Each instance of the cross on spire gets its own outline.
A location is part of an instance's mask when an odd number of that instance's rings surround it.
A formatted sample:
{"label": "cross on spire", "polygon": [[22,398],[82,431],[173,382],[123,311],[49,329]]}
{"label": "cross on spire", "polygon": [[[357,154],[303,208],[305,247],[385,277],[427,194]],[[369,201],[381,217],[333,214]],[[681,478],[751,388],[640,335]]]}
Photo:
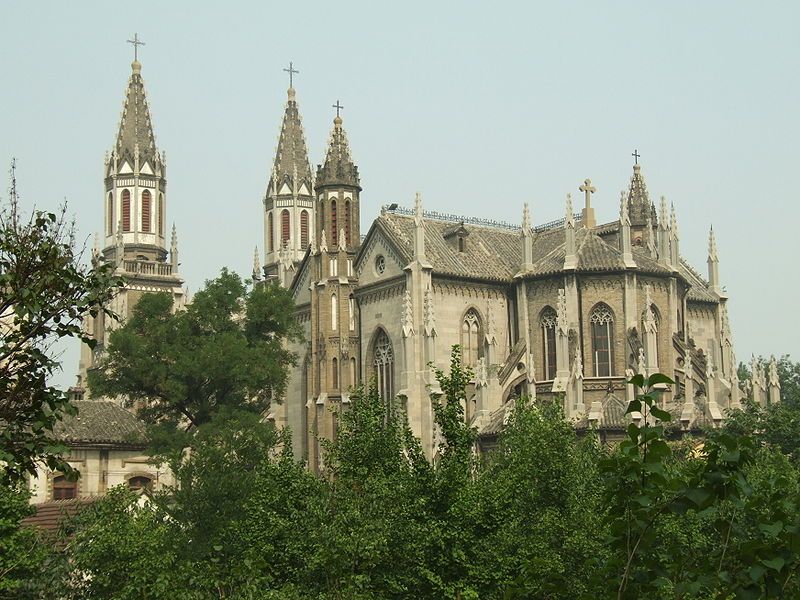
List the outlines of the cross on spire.
{"label": "cross on spire", "polygon": [[340,115],[340,109],[342,109],[345,107],[341,105],[340,104],[338,98],[335,104],[331,106],[336,109],[336,116],[339,117]]}
{"label": "cross on spire", "polygon": [[135,33],[133,40],[128,40],[126,41],[134,46],[134,60],[138,62],[138,46],[142,46],[146,44],[138,39],[138,33]]}
{"label": "cross on spire", "polygon": [[290,67],[282,69],[286,72],[289,73],[290,81],[290,88],[294,87],[293,86],[293,75],[295,74],[299,74],[299,71],[294,69],[293,67],[293,63],[291,60],[289,66]]}
{"label": "cross on spire", "polygon": [[639,151],[635,149],[633,154],[632,155],[635,159],[635,164],[639,165],[638,164],[638,158],[642,157],[641,156],[638,152]]}
{"label": "cross on spire", "polygon": [[596,193],[596,188],[591,185],[591,180],[587,178],[584,182],[579,188],[579,191],[585,192],[585,206],[587,209],[590,208],[590,200],[591,194]]}

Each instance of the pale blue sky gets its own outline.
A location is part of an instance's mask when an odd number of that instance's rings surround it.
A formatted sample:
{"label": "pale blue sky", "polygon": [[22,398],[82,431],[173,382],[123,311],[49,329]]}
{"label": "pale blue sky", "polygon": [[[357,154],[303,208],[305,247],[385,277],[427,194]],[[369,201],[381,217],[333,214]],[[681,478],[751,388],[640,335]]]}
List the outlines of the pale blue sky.
{"label": "pale blue sky", "polygon": [[[415,191],[421,191],[427,209],[519,222],[524,201],[530,203],[537,224],[562,216],[564,197],[589,176],[598,189],[593,199],[601,223],[617,217],[619,191],[628,185],[634,148],[638,148],[652,200],[664,195],[677,206],[682,253],[705,275],[708,224],[714,224],[738,356],[790,353],[800,359],[797,318],[798,192],[800,77],[800,3],[750,2],[346,2],[5,2],[0,5],[0,54],[3,64],[0,103],[0,165],[16,156],[22,201],[50,208],[66,196],[82,236],[89,237],[102,226],[102,160],[114,140],[133,53],[126,41],[137,31],[146,44],[140,55],[159,148],[168,152],[169,220],[178,223],[182,272],[191,291],[226,266],[249,274],[253,249],[262,239],[261,205],[284,107],[287,79],[282,69],[291,59],[300,71],[295,83],[313,165],[320,162],[334,113],[331,105],[339,98],[354,157],[362,174],[362,227],[364,232],[382,203],[412,204]],[[58,383],[71,384],[77,367],[77,347],[69,347]]]}

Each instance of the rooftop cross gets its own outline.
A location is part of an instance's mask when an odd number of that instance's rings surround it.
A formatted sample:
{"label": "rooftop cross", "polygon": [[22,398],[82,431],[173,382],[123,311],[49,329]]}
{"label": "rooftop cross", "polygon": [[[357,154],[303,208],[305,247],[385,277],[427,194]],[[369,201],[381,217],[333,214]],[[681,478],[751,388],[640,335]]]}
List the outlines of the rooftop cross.
{"label": "rooftop cross", "polygon": [[133,40],[127,40],[127,43],[131,43],[134,47],[134,60],[137,61],[138,59],[138,46],[142,46],[146,44],[138,39],[138,33],[135,33]]}
{"label": "rooftop cross", "polygon": [[338,117],[340,116],[339,112],[341,111],[339,110],[345,108],[341,105],[340,104],[339,100],[337,98],[336,104],[332,105],[332,107],[336,109],[336,116]]}
{"label": "rooftop cross", "polygon": [[579,187],[579,191],[585,192],[585,204],[586,208],[590,208],[590,197],[592,193],[596,192],[596,188],[591,185],[591,180],[587,178],[584,182],[584,184]]}
{"label": "rooftop cross", "polygon": [[638,152],[639,151],[635,149],[633,154],[632,155],[635,159],[635,164],[639,165],[638,164],[638,158],[642,157],[641,156]]}
{"label": "rooftop cross", "polygon": [[289,73],[290,81],[290,88],[293,87],[293,74],[299,74],[299,71],[294,69],[293,67],[293,63],[291,60],[288,69],[284,68],[283,70],[288,73]]}

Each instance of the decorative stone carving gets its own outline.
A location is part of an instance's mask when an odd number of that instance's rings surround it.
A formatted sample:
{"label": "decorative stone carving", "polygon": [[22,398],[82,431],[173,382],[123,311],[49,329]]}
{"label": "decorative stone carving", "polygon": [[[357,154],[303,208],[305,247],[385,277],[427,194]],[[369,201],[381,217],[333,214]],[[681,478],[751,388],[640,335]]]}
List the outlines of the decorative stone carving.
{"label": "decorative stone carving", "polygon": [[413,308],[410,290],[406,290],[405,292],[403,304],[401,321],[403,336],[407,338],[412,336],[414,332],[413,325]]}

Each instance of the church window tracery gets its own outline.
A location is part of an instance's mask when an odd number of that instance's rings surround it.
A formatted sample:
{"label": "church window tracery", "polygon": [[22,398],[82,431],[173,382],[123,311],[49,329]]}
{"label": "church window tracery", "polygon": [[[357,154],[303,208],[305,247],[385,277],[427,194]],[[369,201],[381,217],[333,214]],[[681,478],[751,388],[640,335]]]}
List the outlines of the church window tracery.
{"label": "church window tracery", "polygon": [[301,233],[301,247],[305,249],[309,244],[309,216],[307,211],[303,210],[301,213],[300,223]]}
{"label": "church window tracery", "polygon": [[394,398],[394,357],[392,344],[384,329],[379,329],[374,336],[373,347],[373,365],[375,372],[378,392],[383,399],[388,402]]}
{"label": "church window tracery", "polygon": [[151,232],[151,201],[152,197],[149,190],[144,190],[142,194],[141,221],[141,231],[147,233]]}
{"label": "church window tracery", "polygon": [[129,232],[131,227],[130,214],[131,210],[130,201],[130,191],[126,189],[122,193],[122,226],[123,232]]}
{"label": "church window tracery", "polygon": [[590,313],[590,319],[594,368],[594,375],[598,377],[611,376],[613,372],[613,328],[614,320],[612,311],[605,303],[598,303]]}
{"label": "church window tracery", "polygon": [[284,209],[281,213],[281,240],[282,244],[289,241],[290,237],[290,215],[288,210]]}
{"label": "church window tracery", "polygon": [[268,232],[267,237],[268,251],[273,253],[274,249],[274,221],[272,212],[270,212],[268,216],[268,227],[267,225]]}
{"label": "church window tracery", "polygon": [[382,275],[385,271],[386,264],[385,259],[381,254],[376,259],[375,266],[375,270],[378,275]]}
{"label": "church window tracery", "polygon": [[462,320],[461,336],[462,362],[465,366],[474,367],[476,366],[480,353],[480,338],[479,334],[480,328],[480,318],[474,309],[469,309]]}
{"label": "church window tracery", "polygon": [[551,380],[555,378],[557,369],[556,352],[556,331],[557,313],[552,307],[548,306],[543,309],[540,319],[542,334],[542,352],[544,371],[544,380]]}

